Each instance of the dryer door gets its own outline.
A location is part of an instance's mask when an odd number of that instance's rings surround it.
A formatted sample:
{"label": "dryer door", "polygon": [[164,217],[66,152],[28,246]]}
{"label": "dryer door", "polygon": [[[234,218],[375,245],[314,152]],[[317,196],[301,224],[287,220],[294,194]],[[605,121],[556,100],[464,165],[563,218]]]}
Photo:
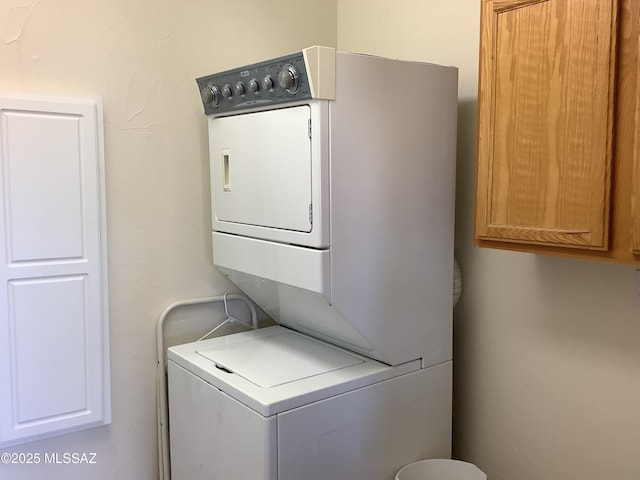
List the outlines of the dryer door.
{"label": "dryer door", "polygon": [[209,123],[213,212],[214,221],[273,228],[301,232],[310,232],[312,227],[311,212],[312,197],[311,184],[310,106],[304,105],[293,107],[210,119]]}

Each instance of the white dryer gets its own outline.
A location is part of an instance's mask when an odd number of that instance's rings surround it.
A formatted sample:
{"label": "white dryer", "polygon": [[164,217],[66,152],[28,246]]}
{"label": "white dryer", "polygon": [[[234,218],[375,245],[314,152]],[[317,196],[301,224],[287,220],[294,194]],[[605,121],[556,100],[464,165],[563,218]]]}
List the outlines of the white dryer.
{"label": "white dryer", "polygon": [[450,456],[453,230],[457,89],[456,68],[339,52],[325,47],[312,47],[302,52],[197,79],[209,123],[214,263],[240,288],[281,325],[170,348],[168,355],[172,479],[179,480],[222,478],[260,480],[391,480],[400,467],[420,458]]}

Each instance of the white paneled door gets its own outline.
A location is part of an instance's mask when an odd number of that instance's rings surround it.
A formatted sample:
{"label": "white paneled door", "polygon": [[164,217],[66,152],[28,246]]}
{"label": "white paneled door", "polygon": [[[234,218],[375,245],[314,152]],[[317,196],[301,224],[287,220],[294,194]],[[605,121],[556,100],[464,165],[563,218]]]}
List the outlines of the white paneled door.
{"label": "white paneled door", "polygon": [[102,109],[100,99],[60,99],[0,96],[0,435],[0,447],[110,422],[110,400],[105,208],[103,164]]}

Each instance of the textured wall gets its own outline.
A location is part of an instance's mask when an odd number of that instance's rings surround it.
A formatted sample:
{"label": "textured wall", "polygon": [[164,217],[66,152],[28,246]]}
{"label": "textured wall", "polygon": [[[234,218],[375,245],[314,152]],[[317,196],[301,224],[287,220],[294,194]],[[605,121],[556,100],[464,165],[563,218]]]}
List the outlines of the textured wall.
{"label": "textured wall", "polygon": [[155,406],[155,322],[164,307],[179,299],[220,294],[231,287],[212,266],[206,126],[194,77],[294,51],[313,44],[336,45],[336,1],[320,2],[309,0],[253,0],[232,4],[218,0],[162,1],[140,0],[0,0],[0,90],[71,95],[100,95],[104,101],[109,270],[113,424],[13,448],[8,452],[97,452],[96,466],[46,465],[0,466],[0,479],[94,479],[151,480],[157,478]]}
{"label": "textured wall", "polygon": [[[476,99],[480,0],[402,0],[392,1],[338,0],[338,48],[453,65],[460,67],[456,249],[465,277],[462,299],[455,312],[454,341],[454,452],[456,457],[477,463],[492,480],[595,480],[600,479],[637,480],[640,476],[640,308],[634,306],[632,266],[478,249],[472,247],[475,164]],[[390,88],[381,85],[381,93]]]}

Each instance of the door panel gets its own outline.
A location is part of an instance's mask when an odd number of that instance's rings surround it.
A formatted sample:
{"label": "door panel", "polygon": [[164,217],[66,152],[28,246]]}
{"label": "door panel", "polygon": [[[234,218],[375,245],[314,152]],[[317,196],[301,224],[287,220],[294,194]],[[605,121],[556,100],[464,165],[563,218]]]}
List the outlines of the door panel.
{"label": "door panel", "polygon": [[210,123],[210,146],[214,220],[304,232],[311,232],[311,172],[310,109],[307,105],[295,107],[212,119]]}
{"label": "door panel", "polygon": [[106,225],[104,198],[101,106],[97,99],[70,99],[60,100],[19,97],[0,97],[0,344],[0,448],[24,442],[110,422],[110,397],[106,257]]}
{"label": "door panel", "polygon": [[479,101],[478,193],[476,232],[478,238],[524,243],[565,246],[593,249],[606,249],[608,245],[609,205],[611,172],[616,19],[617,0],[485,0],[483,4],[481,70]]}
{"label": "door panel", "polygon": [[[632,183],[633,187],[632,198],[632,250],[635,255],[640,255],[640,127],[640,61],[637,62],[636,89],[636,99],[634,148],[632,158],[633,163],[632,170]],[[637,43],[637,52],[640,52],[640,36]]]}

